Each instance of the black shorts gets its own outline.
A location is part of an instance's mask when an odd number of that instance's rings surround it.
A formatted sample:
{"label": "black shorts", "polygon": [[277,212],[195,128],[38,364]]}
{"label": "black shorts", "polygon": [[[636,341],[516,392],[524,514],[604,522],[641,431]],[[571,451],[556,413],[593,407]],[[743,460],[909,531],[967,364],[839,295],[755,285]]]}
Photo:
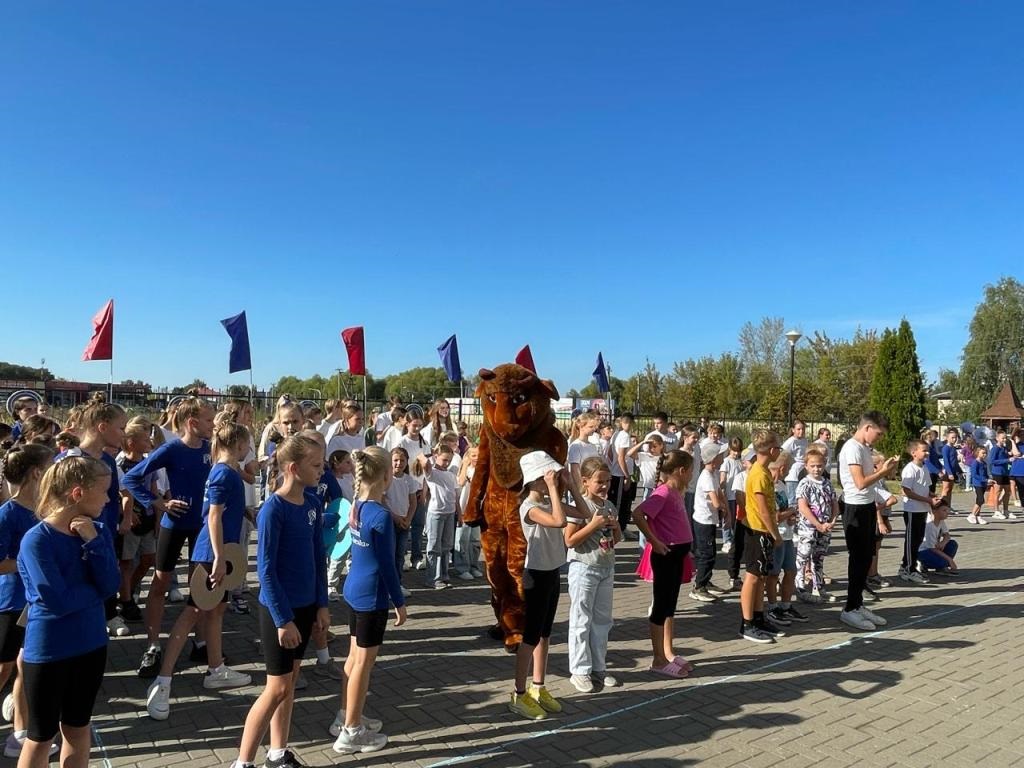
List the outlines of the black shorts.
{"label": "black shorts", "polygon": [[0,663],[7,663],[15,661],[20,650],[23,646],[25,634],[25,628],[17,624],[23,611],[0,612]]}
{"label": "black shorts", "polygon": [[359,611],[350,608],[349,627],[351,637],[355,639],[356,645],[361,648],[370,648],[380,646],[382,643],[389,616],[389,610]]}
{"label": "black shorts", "polygon": [[276,676],[291,674],[297,661],[301,661],[310,639],[318,608],[315,604],[295,609],[293,621],[300,634],[300,643],[296,648],[288,649],[279,646],[278,630],[270,613],[266,606],[260,604],[259,619],[261,643],[267,675]]}
{"label": "black shorts", "polygon": [[994,476],[993,479],[996,485],[1003,486],[1009,486],[1010,482],[1009,476]]}
{"label": "black shorts", "polygon": [[523,581],[525,597],[525,610],[523,640],[527,645],[536,646],[542,638],[550,637],[559,600],[560,586],[560,569],[542,570],[526,568],[523,574]]}
{"label": "black shorts", "polygon": [[84,654],[57,661],[40,663],[23,662],[23,685],[27,700],[28,714],[28,738],[36,742],[49,742],[55,737],[61,724],[72,727],[85,727],[90,723],[96,697],[103,679],[107,655],[107,645]]}
{"label": "black shorts", "polygon": [[[211,573],[213,569],[213,562],[193,562],[191,567],[201,566],[206,570],[207,574]],[[229,599],[229,590],[225,589],[220,602],[227,603]],[[194,607],[197,607],[191,596],[191,589],[190,594],[187,600],[187,605]],[[213,588],[208,577],[207,578],[207,587],[211,589]]]}
{"label": "black shorts", "polygon": [[188,555],[190,560],[201,529],[186,529],[168,528],[161,526],[157,535],[157,546],[155,570],[168,573],[173,572],[180,561],[182,545],[188,540]]}
{"label": "black shorts", "polygon": [[774,561],[774,539],[768,534],[750,529],[745,537],[744,548],[744,560],[746,572],[759,577],[766,577],[772,572]]}
{"label": "black shorts", "polygon": [[987,487],[975,487],[975,501],[976,505],[981,506],[985,505],[985,498],[987,490]]}

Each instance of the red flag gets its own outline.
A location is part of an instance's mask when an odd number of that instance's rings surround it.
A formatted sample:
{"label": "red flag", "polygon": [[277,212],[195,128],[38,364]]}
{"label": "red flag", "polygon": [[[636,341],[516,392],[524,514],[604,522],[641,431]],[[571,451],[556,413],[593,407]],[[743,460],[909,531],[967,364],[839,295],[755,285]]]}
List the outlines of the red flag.
{"label": "red flag", "polygon": [[536,368],[529,345],[525,345],[516,355],[515,362],[519,365],[529,370],[536,375]]}
{"label": "red flag", "polygon": [[110,299],[97,313],[92,319],[93,331],[91,339],[82,356],[82,361],[107,360],[112,360],[113,344],[113,326],[114,322],[113,305],[113,299]]}
{"label": "red flag", "polygon": [[341,333],[341,338],[346,347],[349,361],[349,373],[352,375],[366,376],[365,360],[364,331],[363,326],[357,326],[343,330]]}

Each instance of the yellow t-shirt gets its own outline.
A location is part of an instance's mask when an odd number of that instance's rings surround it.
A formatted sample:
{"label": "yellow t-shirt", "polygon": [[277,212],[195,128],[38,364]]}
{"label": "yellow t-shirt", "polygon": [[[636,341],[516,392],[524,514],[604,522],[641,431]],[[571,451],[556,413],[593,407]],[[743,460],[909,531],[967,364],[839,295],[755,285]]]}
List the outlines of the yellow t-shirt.
{"label": "yellow t-shirt", "polygon": [[755,463],[749,470],[745,486],[746,502],[746,524],[750,528],[761,533],[769,533],[769,521],[762,520],[757,501],[756,494],[763,493],[769,511],[777,513],[774,484],[768,470],[759,463]]}

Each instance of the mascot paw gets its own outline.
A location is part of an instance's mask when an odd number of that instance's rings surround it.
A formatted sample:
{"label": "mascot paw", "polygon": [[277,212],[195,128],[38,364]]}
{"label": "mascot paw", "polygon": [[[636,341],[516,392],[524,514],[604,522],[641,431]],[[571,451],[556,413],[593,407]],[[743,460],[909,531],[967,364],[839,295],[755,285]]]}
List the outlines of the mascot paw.
{"label": "mascot paw", "polygon": [[498,642],[504,642],[504,633],[499,624],[494,624],[487,628],[486,633],[489,638]]}

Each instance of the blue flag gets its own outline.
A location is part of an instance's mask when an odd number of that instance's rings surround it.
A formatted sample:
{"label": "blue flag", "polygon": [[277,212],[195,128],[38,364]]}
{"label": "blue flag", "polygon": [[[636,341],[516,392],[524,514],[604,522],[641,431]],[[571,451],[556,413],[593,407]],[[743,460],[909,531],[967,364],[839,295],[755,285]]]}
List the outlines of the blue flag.
{"label": "blue flag", "polygon": [[596,367],[593,373],[593,377],[600,393],[604,394],[610,392],[610,387],[605,364],[603,360],[602,353],[599,352],[597,359]]}
{"label": "blue flag", "polygon": [[457,344],[456,335],[452,334],[442,345],[438,347],[438,352],[440,356],[442,364],[449,380],[454,383],[462,380],[460,360]]}
{"label": "blue flag", "polygon": [[231,346],[229,360],[229,373],[251,369],[251,357],[245,310],[239,314],[220,321],[231,338]]}

